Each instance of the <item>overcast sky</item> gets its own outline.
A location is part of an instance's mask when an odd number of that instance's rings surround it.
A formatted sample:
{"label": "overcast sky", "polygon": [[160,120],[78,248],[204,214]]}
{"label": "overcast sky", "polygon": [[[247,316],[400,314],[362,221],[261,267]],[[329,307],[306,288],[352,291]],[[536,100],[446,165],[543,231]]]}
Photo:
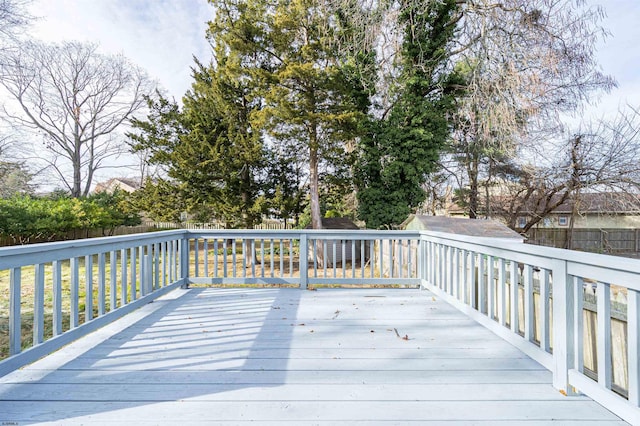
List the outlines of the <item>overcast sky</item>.
{"label": "overcast sky", "polygon": [[599,104],[596,108],[591,109],[592,115],[597,116],[614,114],[619,107],[623,107],[628,103],[637,108],[640,104],[640,0],[587,0],[588,4],[603,5],[607,15],[602,24],[611,34],[607,39],[598,45],[598,55],[599,61],[605,73],[613,76],[618,82],[618,88],[613,90],[610,94],[603,96]]}
{"label": "overcast sky", "polygon": [[[145,69],[178,101],[190,86],[190,67],[193,63],[192,55],[208,62],[210,49],[204,37],[207,21],[213,17],[213,10],[206,0],[35,0],[31,12],[41,18],[30,28],[33,36],[51,41],[58,41],[67,39],[94,41],[99,43],[104,51],[123,54]],[[588,4],[604,6],[607,14],[603,24],[611,32],[611,36],[598,46],[598,56],[604,71],[618,79],[619,87],[601,99],[598,108],[590,110],[590,114],[598,116],[613,111],[628,102],[638,106],[640,100],[640,0],[587,0]]]}
{"label": "overcast sky", "polygon": [[179,100],[190,86],[190,70],[194,55],[205,62],[209,61],[210,49],[205,39],[206,22],[213,17],[213,9],[206,0],[35,0],[31,9],[32,14],[40,18],[28,29],[33,37],[49,41],[75,40],[97,42],[103,51],[109,53],[121,53],[135,63],[143,68],[167,90],[168,94]]}
{"label": "overcast sky", "polygon": [[[156,79],[169,95],[179,101],[191,84],[190,71],[194,56],[207,63],[210,57],[210,48],[205,39],[206,22],[213,18],[213,7],[205,0],[34,0],[31,10],[32,14],[39,18],[29,29],[29,35],[49,41],[76,40],[98,42],[105,53],[121,53],[146,70],[152,78]],[[588,119],[614,115],[616,111],[628,103],[640,108],[640,0],[586,0],[589,5],[601,5],[605,8],[607,16],[601,24],[612,34],[598,45],[598,57],[604,72],[614,77],[618,82],[618,87],[609,94],[602,96],[597,106],[588,108],[583,116]],[[107,179],[106,170],[100,173],[99,179]],[[116,170],[115,174],[123,173]]]}

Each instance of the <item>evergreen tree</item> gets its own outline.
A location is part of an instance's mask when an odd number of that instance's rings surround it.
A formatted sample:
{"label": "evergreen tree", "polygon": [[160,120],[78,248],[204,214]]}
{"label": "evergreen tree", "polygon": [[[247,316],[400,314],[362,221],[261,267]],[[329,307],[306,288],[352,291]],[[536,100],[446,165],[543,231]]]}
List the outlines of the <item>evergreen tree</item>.
{"label": "evergreen tree", "polygon": [[360,139],[357,173],[359,217],[366,221],[368,228],[390,227],[402,222],[425,198],[426,194],[422,187],[429,173],[435,170],[439,154],[449,136],[450,128],[447,117],[455,106],[455,97],[459,79],[456,73],[446,68],[449,59],[448,46],[454,34],[455,24],[453,19],[458,7],[455,0],[428,2],[426,6],[407,2],[401,3],[399,19],[404,31],[401,66],[394,91],[396,99],[380,120],[371,119],[365,136]]}
{"label": "evergreen tree", "polygon": [[[139,133],[130,134],[134,149],[151,149],[150,162],[165,165],[174,187],[178,189],[188,211],[203,218],[203,212],[209,212],[212,217],[223,222],[229,227],[242,227],[251,228],[261,217],[260,205],[256,203],[259,192],[256,169],[263,167],[263,153],[260,133],[254,131],[249,119],[257,104],[252,98],[253,84],[240,74],[242,57],[236,54],[222,36],[210,33],[214,50],[215,63],[207,66],[197,61],[193,71],[194,82],[191,89],[183,98],[183,109],[161,97],[156,101],[150,101],[151,112],[147,121],[135,120],[133,124]],[[158,193],[150,189],[150,194]]]}
{"label": "evergreen tree", "polygon": [[216,218],[225,222],[227,226],[252,228],[255,222],[260,220],[261,214],[256,205],[259,188],[256,170],[263,165],[263,152],[260,132],[254,131],[249,119],[256,105],[251,100],[251,85],[242,80],[237,73],[237,60],[231,53],[224,56],[223,47],[216,49],[217,66],[204,67],[200,63],[194,73],[195,81],[190,92],[184,98],[184,123],[188,131],[175,151],[176,164],[171,176],[184,183],[184,191],[190,206],[209,205],[215,213]]}
{"label": "evergreen tree", "polygon": [[271,4],[260,0],[212,0],[217,12],[216,20],[210,24],[209,37],[216,46],[224,43],[229,51],[239,56],[239,75],[257,86],[262,108],[250,117],[254,127],[268,133],[275,145],[283,146],[293,140],[298,142],[297,150],[307,154],[310,200],[314,228],[321,228],[320,201],[320,168],[331,158],[345,159],[344,142],[353,138],[353,132],[361,115],[350,96],[349,83],[342,69],[343,60],[328,40],[334,40],[340,21],[329,5],[317,0],[286,0]]}

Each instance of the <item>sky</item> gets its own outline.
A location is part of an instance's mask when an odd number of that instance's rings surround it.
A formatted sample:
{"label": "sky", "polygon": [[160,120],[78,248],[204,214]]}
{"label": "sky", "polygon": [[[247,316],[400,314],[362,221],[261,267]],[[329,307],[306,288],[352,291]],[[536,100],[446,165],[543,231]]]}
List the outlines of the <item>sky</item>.
{"label": "sky", "polygon": [[[193,55],[206,62],[210,56],[210,48],[205,39],[206,21],[213,17],[213,8],[204,0],[35,0],[31,9],[33,15],[39,17],[29,30],[32,36],[50,41],[77,40],[97,42],[103,51],[110,53],[121,53],[143,68],[167,90],[168,94],[179,100],[190,86],[190,70]],[[627,103],[640,107],[640,0],[586,0],[587,4],[603,6],[607,14],[601,24],[612,33],[597,46],[599,61],[604,71],[616,78],[619,86],[609,94],[602,96],[598,105],[589,109],[587,114],[596,117],[613,113]]]}
{"label": "sky", "polygon": [[[171,97],[179,101],[191,85],[190,68],[193,64],[193,55],[206,63],[210,57],[210,47],[205,38],[206,22],[213,18],[213,7],[205,0],[32,0],[31,14],[38,17],[28,30],[30,36],[49,41],[75,40],[97,42],[104,53],[120,53],[147,71]],[[587,108],[582,117],[586,119],[592,118],[611,117],[627,104],[640,108],[640,0],[585,0],[587,4],[604,7],[606,15],[602,24],[611,34],[597,45],[597,56],[603,71],[616,79],[619,85],[608,94],[602,95],[597,103]],[[102,179],[107,176],[101,172]]]}
{"label": "sky", "polygon": [[213,8],[204,0],[34,0],[30,11],[37,19],[27,30],[32,37],[53,42],[68,40],[78,40],[98,43],[103,53],[122,54],[130,60],[147,71],[170,95],[178,101],[190,86],[190,68],[193,64],[193,55],[206,63],[210,57],[210,48],[205,38],[206,22],[213,18]]}
{"label": "sky", "polygon": [[627,104],[636,108],[640,107],[640,0],[587,0],[588,5],[601,6],[605,9],[606,15],[602,22],[602,26],[610,32],[609,36],[597,45],[597,57],[602,68],[605,73],[614,77],[618,83],[618,87],[602,97],[597,105],[587,110],[586,118],[610,117]]}

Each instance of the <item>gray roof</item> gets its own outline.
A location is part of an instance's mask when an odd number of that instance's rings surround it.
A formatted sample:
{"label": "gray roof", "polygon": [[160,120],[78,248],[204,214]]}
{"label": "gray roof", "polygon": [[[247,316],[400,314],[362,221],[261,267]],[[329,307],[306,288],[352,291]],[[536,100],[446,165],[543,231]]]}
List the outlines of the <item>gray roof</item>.
{"label": "gray roof", "polygon": [[417,229],[479,237],[500,238],[514,239],[522,241],[523,237],[503,224],[493,220],[457,218],[456,217],[434,216],[411,215],[402,225],[402,229]]}
{"label": "gray roof", "polygon": [[[335,217],[333,218],[322,218],[322,225],[323,229],[352,229],[356,230],[360,228],[350,219],[345,217]],[[312,228],[311,224],[306,227],[307,230]]]}

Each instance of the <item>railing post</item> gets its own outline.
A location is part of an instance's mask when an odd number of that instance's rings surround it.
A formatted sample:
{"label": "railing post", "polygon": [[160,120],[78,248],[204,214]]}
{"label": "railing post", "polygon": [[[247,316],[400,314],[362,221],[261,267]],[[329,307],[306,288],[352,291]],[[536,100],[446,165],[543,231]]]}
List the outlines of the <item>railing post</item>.
{"label": "railing post", "polygon": [[575,393],[573,389],[569,384],[568,371],[573,368],[574,360],[574,313],[575,306],[572,286],[573,280],[568,275],[566,261],[558,259],[553,261],[552,275],[553,285],[553,387],[568,395]]}
{"label": "railing post", "polygon": [[21,267],[10,269],[10,298],[9,302],[10,306],[9,311],[9,355],[15,355],[21,352]]}
{"label": "railing post", "polygon": [[417,262],[416,269],[418,274],[417,278],[419,279],[421,288],[425,288],[426,274],[425,261],[426,257],[425,248],[425,242],[423,236],[420,235],[418,241],[418,254],[416,264]]}
{"label": "railing post", "polygon": [[180,279],[183,281],[182,288],[189,288],[189,257],[189,232],[185,231],[180,241],[181,245],[180,250]]}
{"label": "railing post", "polygon": [[300,237],[299,270],[300,268],[300,289],[307,289],[308,283],[308,237],[306,233],[302,233]]}

